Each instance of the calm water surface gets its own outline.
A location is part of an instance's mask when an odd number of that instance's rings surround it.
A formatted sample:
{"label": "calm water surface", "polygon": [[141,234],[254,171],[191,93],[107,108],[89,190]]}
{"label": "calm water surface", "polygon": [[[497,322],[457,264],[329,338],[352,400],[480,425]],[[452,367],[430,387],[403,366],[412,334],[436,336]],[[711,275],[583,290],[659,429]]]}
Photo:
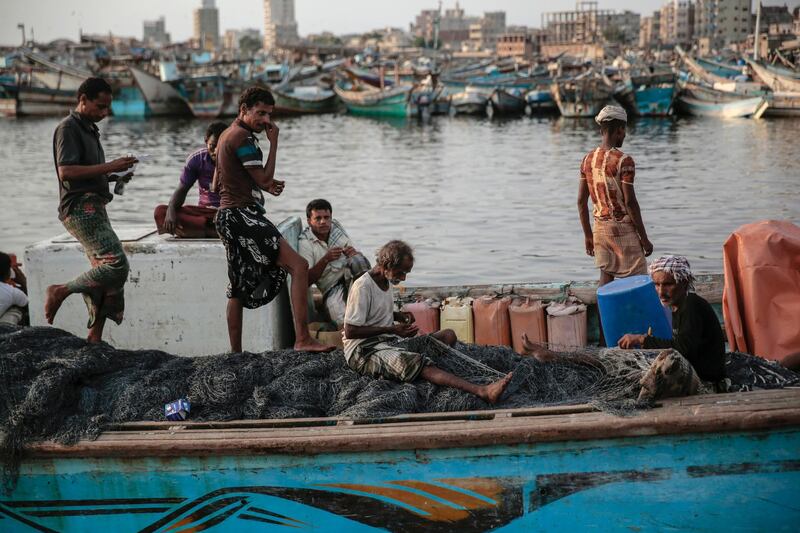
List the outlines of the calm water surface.
{"label": "calm water surface", "polygon": [[[597,278],[592,259],[583,253],[583,239],[575,205],[581,157],[598,144],[598,131],[592,121],[528,118],[501,121],[460,117],[435,119],[429,123],[382,121],[339,115],[278,120],[281,130],[276,176],[288,183],[281,198],[268,197],[268,214],[275,223],[291,215],[303,216],[307,201],[321,196],[333,202],[334,213],[368,257],[389,238],[403,238],[415,247],[418,259],[408,285],[578,280]],[[696,271],[721,272],[721,244],[741,224],[768,218],[800,222],[800,165],[797,152],[800,120],[728,120],[672,119],[642,119],[630,125],[624,149],[636,159],[636,191],[655,254],[680,253],[687,255]],[[57,191],[51,141],[57,118],[0,120],[0,250],[21,253],[26,245],[64,232],[57,218]],[[167,202],[175,187],[186,155],[202,145],[206,121],[163,119],[135,122],[110,119],[100,124],[103,145],[109,160],[130,151],[150,154],[153,160],[140,166],[124,194],[107,206],[114,224],[151,223],[154,205]],[[193,190],[186,203],[197,201]]]}

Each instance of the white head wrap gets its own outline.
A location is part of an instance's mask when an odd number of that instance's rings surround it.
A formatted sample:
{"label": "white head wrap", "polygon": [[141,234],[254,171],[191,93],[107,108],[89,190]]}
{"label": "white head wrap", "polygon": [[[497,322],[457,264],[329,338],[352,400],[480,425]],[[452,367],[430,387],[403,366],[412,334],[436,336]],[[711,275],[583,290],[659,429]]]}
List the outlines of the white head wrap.
{"label": "white head wrap", "polygon": [[690,291],[694,291],[694,283],[695,279],[690,269],[690,265],[686,257],[675,255],[665,255],[652,262],[649,266],[649,272],[651,276],[655,272],[662,271],[671,275],[677,283],[687,282],[687,286]]}
{"label": "white head wrap", "polygon": [[613,105],[606,105],[595,118],[596,124],[600,124],[606,121],[615,120],[620,120],[627,123],[627,115],[625,110],[621,107]]}

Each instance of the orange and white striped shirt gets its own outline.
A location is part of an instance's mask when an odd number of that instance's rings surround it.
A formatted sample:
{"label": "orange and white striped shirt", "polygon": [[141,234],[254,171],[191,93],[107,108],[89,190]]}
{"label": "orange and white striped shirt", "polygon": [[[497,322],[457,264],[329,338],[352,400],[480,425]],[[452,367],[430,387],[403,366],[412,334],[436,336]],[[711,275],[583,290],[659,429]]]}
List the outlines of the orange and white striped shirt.
{"label": "orange and white striped shirt", "polygon": [[635,168],[633,158],[615,147],[609,150],[598,147],[583,158],[580,171],[580,179],[587,181],[593,205],[593,215],[596,220],[611,220],[622,221],[628,216],[622,189],[624,183],[632,184],[634,180]]}

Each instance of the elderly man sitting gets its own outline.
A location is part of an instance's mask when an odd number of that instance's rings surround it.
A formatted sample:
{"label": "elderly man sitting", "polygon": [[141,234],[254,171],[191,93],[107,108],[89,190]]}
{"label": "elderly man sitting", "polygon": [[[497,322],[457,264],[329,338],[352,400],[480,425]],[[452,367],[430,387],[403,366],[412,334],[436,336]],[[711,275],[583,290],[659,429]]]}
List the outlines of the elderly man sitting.
{"label": "elderly man sitting", "polygon": [[717,383],[724,378],[725,352],[724,340],[719,322],[709,303],[692,291],[694,278],[685,257],[668,255],[658,259],[650,265],[649,270],[662,303],[671,306],[673,313],[673,339],[661,339],[646,335],[626,334],[619,341],[619,348],[598,349],[596,353],[558,353],[532,342],[523,334],[524,354],[532,356],[542,362],[563,361],[594,366],[608,372],[616,372],[621,363],[629,363],[627,367],[638,367],[641,372],[641,391],[638,399],[654,399],[695,394],[699,392],[711,392],[708,382]]}
{"label": "elderly man sitting", "polygon": [[619,340],[619,347],[627,349],[639,346],[646,349],[674,348],[690,362],[701,379],[712,382],[718,382],[725,377],[725,342],[718,318],[712,307],[706,300],[694,293],[694,280],[688,260],[684,256],[666,255],[653,262],[649,267],[649,272],[662,303],[672,308],[673,339],[661,339],[647,335],[627,334]]}

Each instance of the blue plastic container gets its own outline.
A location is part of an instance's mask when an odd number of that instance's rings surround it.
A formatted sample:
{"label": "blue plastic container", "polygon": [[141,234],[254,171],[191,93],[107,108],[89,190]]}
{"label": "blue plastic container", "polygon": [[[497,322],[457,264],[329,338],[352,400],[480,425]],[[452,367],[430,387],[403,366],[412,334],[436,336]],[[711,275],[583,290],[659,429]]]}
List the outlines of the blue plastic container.
{"label": "blue plastic container", "polygon": [[641,275],[616,280],[597,289],[598,306],[601,318],[604,335],[608,346],[615,346],[621,337],[627,333],[644,334],[651,328],[653,336],[665,339],[672,339],[672,330],[670,322],[657,294],[653,283],[649,276]]}

